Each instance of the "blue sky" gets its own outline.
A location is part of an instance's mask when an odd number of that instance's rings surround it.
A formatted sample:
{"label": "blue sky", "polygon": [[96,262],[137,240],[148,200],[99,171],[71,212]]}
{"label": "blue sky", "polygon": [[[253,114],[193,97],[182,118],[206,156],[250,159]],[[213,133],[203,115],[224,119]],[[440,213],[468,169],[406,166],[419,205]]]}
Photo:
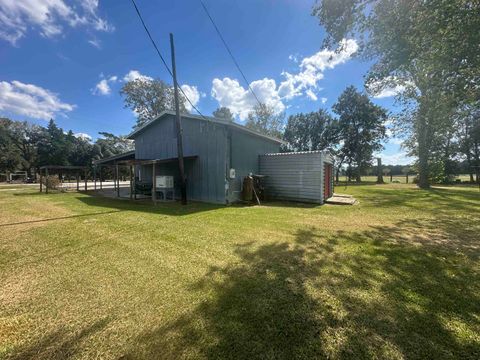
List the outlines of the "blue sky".
{"label": "blue sky", "polygon": [[[119,91],[124,81],[140,76],[159,78],[171,82],[143,30],[130,1],[103,0],[28,0],[22,1],[0,0],[0,115],[45,125],[51,116],[63,129],[98,137],[99,130],[126,135],[135,123],[133,111],[124,108]],[[288,114],[311,111],[331,107],[345,87],[352,84],[363,90],[363,78],[370,65],[355,59],[356,44],[354,39],[346,39],[344,50],[335,54],[332,49],[322,49],[323,30],[311,13],[313,0],[204,0],[252,86],[261,100]],[[242,122],[255,101],[232,62],[198,0],[171,1],[136,0],[161,51],[169,62],[169,32],[175,33],[178,77],[186,92],[203,114],[210,115],[219,105],[228,106],[237,116],[237,121]],[[390,139],[381,155],[386,163],[407,163],[405,152],[400,148],[398,139]],[[395,112],[392,89],[372,101]]]}

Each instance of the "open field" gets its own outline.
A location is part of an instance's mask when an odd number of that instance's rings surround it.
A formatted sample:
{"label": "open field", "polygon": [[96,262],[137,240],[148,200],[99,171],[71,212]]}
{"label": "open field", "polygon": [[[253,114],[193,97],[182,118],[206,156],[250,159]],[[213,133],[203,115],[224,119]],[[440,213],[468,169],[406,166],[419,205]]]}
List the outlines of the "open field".
{"label": "open field", "polygon": [[440,188],[424,191],[409,185],[393,184],[338,187],[335,192],[354,194],[361,203],[355,206],[318,206],[272,203],[257,207],[163,204],[135,203],[74,193],[40,194],[33,188],[16,185],[0,190],[0,358],[22,359],[161,358],[311,359],[315,358],[480,359],[480,194],[476,188]]}
{"label": "open field", "polygon": [[[374,183],[378,180],[376,175],[367,175],[361,177],[362,181],[363,182]],[[405,184],[406,182],[406,176],[404,175],[393,175],[392,178],[392,182],[402,183]],[[470,180],[470,178],[468,174],[463,174],[455,177],[455,180],[460,180],[461,182],[465,182]],[[390,183],[390,175],[384,175],[383,178],[385,183]],[[345,176],[340,176],[339,179],[340,182],[345,182],[349,179]],[[413,183],[412,182],[415,177],[415,175],[409,175],[409,183]]]}

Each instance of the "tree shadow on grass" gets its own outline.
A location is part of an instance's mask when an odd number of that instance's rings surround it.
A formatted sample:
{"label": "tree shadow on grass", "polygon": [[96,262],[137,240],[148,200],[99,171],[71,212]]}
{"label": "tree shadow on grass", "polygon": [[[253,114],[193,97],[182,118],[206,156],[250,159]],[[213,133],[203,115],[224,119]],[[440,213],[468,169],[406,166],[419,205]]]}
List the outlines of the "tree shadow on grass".
{"label": "tree shadow on grass", "polygon": [[60,328],[57,330],[45,335],[39,339],[20,348],[11,357],[7,358],[13,360],[36,359],[68,359],[81,352],[83,348],[82,345],[91,336],[105,328],[110,321],[105,318],[97,321],[83,328],[79,331],[73,332],[65,328]]}
{"label": "tree shadow on grass", "polygon": [[339,232],[328,234],[314,228],[296,230],[294,243],[283,242],[260,245],[253,243],[239,245],[235,248],[240,262],[221,268],[212,268],[207,276],[190,289],[205,294],[206,299],[191,312],[183,314],[177,320],[141,334],[132,344],[125,358],[293,359],[334,358],[386,358],[477,359],[480,354],[479,326],[480,306],[479,272],[471,259],[453,254],[443,243],[419,244],[407,242],[417,225],[403,222],[391,227],[375,228],[360,232]]}
{"label": "tree shadow on grass", "polygon": [[78,200],[87,205],[92,207],[113,209],[129,211],[135,211],[149,213],[154,213],[173,216],[182,216],[225,208],[225,205],[214,204],[195,202],[189,202],[188,205],[181,205],[181,203],[176,201],[172,202],[157,202],[157,204],[153,204],[151,200],[140,200],[134,201],[114,199],[110,198],[92,195],[93,196],[79,196]]}

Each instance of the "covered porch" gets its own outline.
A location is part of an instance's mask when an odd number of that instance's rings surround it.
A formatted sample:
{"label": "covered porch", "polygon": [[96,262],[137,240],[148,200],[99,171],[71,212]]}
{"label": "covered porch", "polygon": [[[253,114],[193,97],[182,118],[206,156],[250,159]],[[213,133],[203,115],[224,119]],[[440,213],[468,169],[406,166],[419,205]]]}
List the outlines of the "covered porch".
{"label": "covered porch", "polygon": [[[94,166],[94,191],[100,195],[133,200],[142,199],[150,199],[154,202],[161,201],[173,201],[177,198],[178,188],[178,157],[163,159],[135,159],[135,154],[133,152],[99,160],[93,162]],[[104,188],[102,184],[102,169],[109,168],[113,173],[113,188]],[[185,156],[183,160],[187,163],[196,160],[199,156]],[[100,179],[97,179],[97,174],[100,174]]]}

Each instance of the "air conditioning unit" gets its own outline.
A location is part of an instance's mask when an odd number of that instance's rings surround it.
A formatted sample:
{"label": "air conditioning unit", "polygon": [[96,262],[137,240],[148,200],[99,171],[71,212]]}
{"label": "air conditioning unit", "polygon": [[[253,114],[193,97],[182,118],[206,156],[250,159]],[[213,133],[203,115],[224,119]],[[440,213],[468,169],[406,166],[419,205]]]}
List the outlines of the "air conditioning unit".
{"label": "air conditioning unit", "polygon": [[174,180],[173,176],[156,176],[156,188],[159,189],[174,188]]}

